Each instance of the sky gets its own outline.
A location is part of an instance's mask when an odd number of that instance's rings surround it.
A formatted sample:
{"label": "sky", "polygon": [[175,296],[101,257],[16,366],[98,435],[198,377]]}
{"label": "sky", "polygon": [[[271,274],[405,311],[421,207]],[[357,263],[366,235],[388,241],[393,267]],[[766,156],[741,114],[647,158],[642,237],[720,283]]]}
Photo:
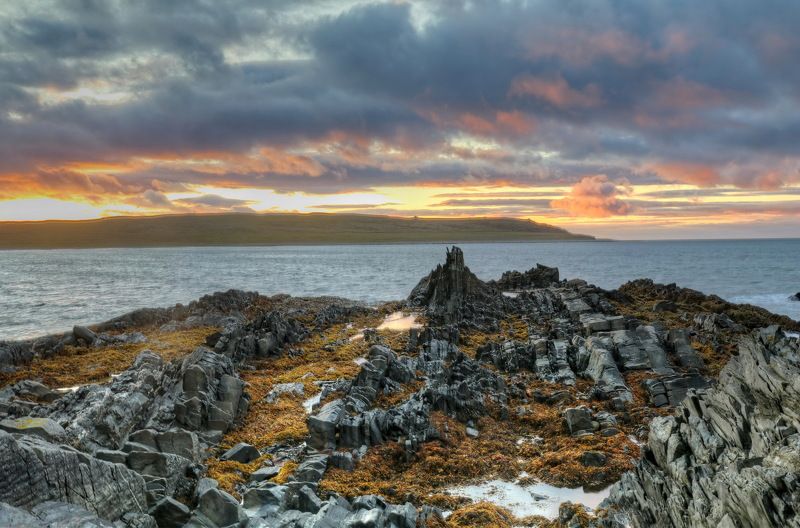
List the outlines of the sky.
{"label": "sky", "polygon": [[572,0],[402,2],[259,0],[57,0],[8,0],[0,4],[0,220],[86,219],[106,216],[215,212],[347,212],[429,217],[512,216],[550,223],[576,232],[621,239],[788,237],[800,235],[800,2],[796,0]]}

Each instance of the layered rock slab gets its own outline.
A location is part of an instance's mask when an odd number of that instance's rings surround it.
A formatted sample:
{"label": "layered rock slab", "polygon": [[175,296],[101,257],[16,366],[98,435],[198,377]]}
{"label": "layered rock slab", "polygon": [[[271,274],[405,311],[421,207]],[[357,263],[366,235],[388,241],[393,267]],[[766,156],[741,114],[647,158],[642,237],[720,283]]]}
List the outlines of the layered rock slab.
{"label": "layered rock slab", "polygon": [[[634,527],[771,527],[800,526],[800,349],[798,338],[789,339],[778,328],[772,327],[741,339],[738,353],[721,372],[719,385],[707,390],[692,390],[673,416],[653,419],[643,458],[632,472],[626,473],[612,491],[609,504],[625,513]],[[615,520],[609,524],[620,525],[621,521]]]}

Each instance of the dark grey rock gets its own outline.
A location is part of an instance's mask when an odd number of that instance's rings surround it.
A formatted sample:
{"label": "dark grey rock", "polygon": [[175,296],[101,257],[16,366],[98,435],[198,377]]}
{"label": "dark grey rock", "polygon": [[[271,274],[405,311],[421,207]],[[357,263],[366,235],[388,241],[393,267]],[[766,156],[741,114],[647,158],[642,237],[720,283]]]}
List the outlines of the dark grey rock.
{"label": "dark grey rock", "polygon": [[58,442],[64,440],[66,434],[64,429],[56,422],[47,418],[25,417],[16,419],[8,418],[0,421],[0,429],[7,432],[19,434],[34,435],[49,441]]}
{"label": "dark grey rock", "polygon": [[534,371],[536,368],[536,354],[533,346],[510,340],[499,344],[494,342],[490,342],[478,348],[476,355],[476,359],[492,364],[499,369],[503,371],[513,373],[522,370],[527,370]]}
{"label": "dark grey rock", "polygon": [[743,326],[736,323],[726,314],[722,313],[716,314],[703,313],[695,315],[694,319],[694,326],[706,332],[713,333],[728,330],[735,332],[742,332],[745,330]]}
{"label": "dark grey rock", "polygon": [[87,345],[93,345],[98,339],[97,334],[88,328],[83,326],[75,326],[73,329],[73,333],[76,339],[84,341]]}
{"label": "dark grey rock", "polygon": [[86,510],[78,505],[54,501],[47,501],[39,504],[32,508],[31,512],[43,522],[43,524],[49,528],[115,528],[112,523],[100,518],[94,513]]}
{"label": "dark grey rock", "polygon": [[365,509],[359,510],[350,517],[343,526],[350,528],[384,528],[385,524],[383,521],[383,510],[379,508],[373,509]]}
{"label": "dark grey rock", "polygon": [[501,290],[519,290],[535,288],[544,288],[559,282],[559,272],[558,268],[545,266],[537,263],[535,267],[525,272],[511,271],[504,272],[499,280],[488,283]]}
{"label": "dark grey rock", "polygon": [[170,497],[165,497],[156,504],[151,510],[151,515],[156,521],[159,528],[180,528],[188,521],[191,516],[191,511],[187,506],[177,501]]}
{"label": "dark grey rock", "polygon": [[195,491],[195,500],[198,500],[200,496],[210,489],[214,489],[218,488],[218,483],[215,479],[207,478],[201,478],[197,483]]}
{"label": "dark grey rock", "polygon": [[102,460],[113,463],[122,464],[126,464],[128,455],[129,454],[123,451],[107,450],[98,450],[94,455],[97,459]]}
{"label": "dark grey rock", "polygon": [[345,414],[345,404],[341,399],[328,402],[317,414],[310,416],[307,421],[310,435],[309,441],[309,445],[317,449],[336,449],[336,430],[339,423]]}
{"label": "dark grey rock", "polygon": [[691,346],[689,332],[685,329],[673,329],[668,332],[667,341],[671,346],[674,353],[677,358],[680,365],[685,368],[703,369],[705,366],[703,360],[697,351]]}
{"label": "dark grey rock", "polygon": [[207,519],[219,527],[244,526],[247,521],[247,516],[237,500],[229,494],[216,488],[209,489],[199,497],[197,510],[195,515],[199,514],[201,519]]}
{"label": "dark grey rock", "polygon": [[594,428],[591,411],[587,407],[581,406],[582,407],[569,408],[564,410],[563,415],[567,428],[571,435],[576,436],[582,434],[593,432]]}
{"label": "dark grey rock", "polygon": [[388,505],[385,510],[386,526],[392,528],[416,528],[417,524],[417,510],[412,504],[407,503],[403,505]]}
{"label": "dark grey rock", "polygon": [[285,395],[296,397],[302,397],[304,394],[304,384],[297,382],[299,383],[283,383],[275,385],[265,398],[266,401],[273,404],[280,396]]}
{"label": "dark grey rock", "polygon": [[674,312],[677,310],[677,306],[674,301],[666,300],[660,300],[655,302],[652,310],[655,312]]}
{"label": "dark grey rock", "polygon": [[150,429],[143,429],[131,433],[128,438],[128,442],[134,443],[148,447],[151,451],[158,451],[159,447],[156,438],[157,431]]}
{"label": "dark grey rock", "polygon": [[256,356],[264,357],[278,355],[285,346],[298,342],[306,336],[308,331],[298,320],[278,311],[271,311],[246,324],[233,327],[225,331],[214,345],[214,349],[218,352],[226,355],[237,361]]}
{"label": "dark grey rock", "polygon": [[49,500],[74,503],[105,519],[116,520],[125,512],[146,513],[145,484],[141,476],[121,465],[102,461],[70,448],[54,445],[36,437],[28,436],[16,438],[6,432],[0,432],[0,484],[0,502],[27,509]]}
{"label": "dark grey rock", "polygon": [[298,508],[300,511],[315,514],[321,509],[323,502],[309,486],[302,486],[297,494]]}
{"label": "dark grey rock", "polygon": [[300,463],[293,474],[290,478],[291,481],[300,482],[316,483],[321,479],[327,467],[329,455],[321,453],[314,453],[305,457]]}
{"label": "dark grey rock", "polygon": [[611,351],[615,347],[610,337],[599,337],[593,336],[586,340],[585,345],[590,355],[585,374],[596,382],[595,390],[601,399],[612,399],[617,398],[623,401],[632,401],[633,397],[622,376]]}
{"label": "dark grey rock", "polygon": [[40,382],[32,380],[23,380],[10,387],[11,391],[18,397],[40,401],[49,403],[54,401],[60,397],[61,395]]}
{"label": "dark grey rock", "polygon": [[249,480],[251,482],[261,482],[267,480],[271,480],[279,474],[280,470],[280,466],[267,466],[258,469],[250,475]]}
{"label": "dark grey rock", "polygon": [[437,266],[428,276],[422,279],[412,291],[408,300],[412,306],[425,308],[428,316],[435,320],[448,324],[458,323],[465,319],[476,319],[481,317],[474,311],[480,308],[491,310],[495,303],[495,299],[501,296],[497,290],[479,279],[465,266],[463,252],[455,246],[447,251],[445,264]]}
{"label": "dark grey rock", "polygon": [[601,467],[605,465],[608,459],[607,455],[599,451],[587,451],[582,453],[580,459],[581,464],[588,467]]}
{"label": "dark grey rock", "polygon": [[336,451],[332,453],[330,460],[330,464],[334,467],[348,471],[353,471],[355,468],[355,463],[354,458],[351,452],[343,451]]}
{"label": "dark grey rock", "polygon": [[772,527],[797,526],[800,521],[800,435],[795,427],[800,407],[800,340],[787,338],[774,328],[742,338],[738,356],[733,357],[720,374],[718,386],[707,389],[691,389],[674,416],[655,418],[651,423],[644,455],[633,471],[625,474],[613,488],[607,505],[622,510],[634,527]]}
{"label": "dark grey rock", "polygon": [[[142,444],[154,448],[153,430],[166,430],[175,418],[174,401],[181,393],[180,370],[173,365],[165,365],[159,355],[144,351],[136,359],[132,367],[117,376],[109,384],[85,386],[59,399],[50,406],[37,409],[37,413],[67,424],[66,433],[71,443],[89,451],[100,449],[119,450],[134,431],[146,430],[140,433]],[[212,359],[206,354],[214,354],[207,349],[199,349],[184,360],[185,364],[203,362]]]}
{"label": "dark grey rock", "polygon": [[264,483],[258,487],[249,489],[244,493],[243,504],[247,514],[251,517],[266,517],[274,515],[281,510],[286,508],[287,498],[287,487],[276,485],[269,483]]}
{"label": "dark grey rock", "polygon": [[47,528],[45,524],[39,519],[28,512],[19,508],[14,507],[8,504],[0,502],[0,526],[12,528]]}
{"label": "dark grey rock", "polygon": [[198,460],[201,456],[200,442],[196,433],[182,429],[171,429],[161,433],[156,436],[158,449],[163,452],[178,455],[190,460]]}
{"label": "dark grey rock", "polygon": [[261,456],[258,450],[250,444],[240,442],[220,456],[220,459],[224,461],[233,461],[243,463],[248,463],[259,458]]}

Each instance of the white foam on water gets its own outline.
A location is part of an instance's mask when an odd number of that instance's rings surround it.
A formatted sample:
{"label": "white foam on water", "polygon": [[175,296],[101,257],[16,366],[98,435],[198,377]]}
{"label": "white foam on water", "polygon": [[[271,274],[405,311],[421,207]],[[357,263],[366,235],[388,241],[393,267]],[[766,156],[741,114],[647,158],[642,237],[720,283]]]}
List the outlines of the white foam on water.
{"label": "white foam on water", "polygon": [[522,485],[512,482],[497,480],[493,480],[482,484],[454,487],[447,490],[451,495],[463,496],[475,501],[487,501],[510,510],[516,517],[524,517],[534,515],[540,515],[551,520],[557,518],[560,504],[567,501],[584,505],[589,510],[595,510],[604,499],[608,497],[610,491],[610,487],[600,491],[592,492],[585,491],[581,488],[562,488],[542,483],[537,483],[529,485]]}

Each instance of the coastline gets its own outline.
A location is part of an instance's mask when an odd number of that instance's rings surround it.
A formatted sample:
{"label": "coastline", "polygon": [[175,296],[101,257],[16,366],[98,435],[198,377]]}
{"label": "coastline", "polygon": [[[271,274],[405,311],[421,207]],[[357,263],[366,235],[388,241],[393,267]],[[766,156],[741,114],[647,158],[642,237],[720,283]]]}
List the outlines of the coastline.
{"label": "coastline", "polygon": [[[768,331],[772,341],[751,341],[758,328],[782,324],[788,330],[800,330],[800,323],[748,305],[736,305],[712,295],[638,279],[609,292],[580,279],[562,280],[558,269],[540,265],[488,281],[479,280],[466,265],[461,249],[448,250],[446,261],[423,278],[404,300],[373,306],[334,297],[263,296],[235,290],[208,295],[187,305],[137,310],[92,327],[76,326],[72,332],[16,343],[0,343],[0,444],[23,455],[16,466],[0,470],[27,475],[13,490],[4,490],[15,515],[24,515],[29,486],[54,464],[76,468],[67,478],[70,487],[83,486],[88,477],[97,493],[79,497],[58,492],[60,483],[46,484],[60,508],[86,508],[103,520],[169,516],[201,524],[216,511],[217,525],[294,519],[353,520],[368,515],[398,521],[399,525],[458,528],[472,525],[476,515],[504,520],[495,526],[519,525],[521,515],[487,500],[474,502],[457,491],[466,485],[503,482],[543,503],[526,512],[540,512],[536,526],[554,526],[556,519],[585,520],[597,528],[614,528],[618,511],[642,524],[670,510],[669,500],[655,496],[643,505],[630,501],[627,491],[652,488],[645,481],[648,462],[659,454],[638,456],[662,438],[657,425],[674,414],[680,418],[684,396],[712,390],[742,341],[741,362],[767,345],[771,354],[796,353],[797,340],[775,326]],[[601,489],[618,482],[598,509],[598,498],[575,489]],[[41,453],[34,468],[27,453]],[[10,510],[0,503],[0,521]],[[760,471],[759,458],[747,467]],[[724,468],[712,469],[725,479]]]}

